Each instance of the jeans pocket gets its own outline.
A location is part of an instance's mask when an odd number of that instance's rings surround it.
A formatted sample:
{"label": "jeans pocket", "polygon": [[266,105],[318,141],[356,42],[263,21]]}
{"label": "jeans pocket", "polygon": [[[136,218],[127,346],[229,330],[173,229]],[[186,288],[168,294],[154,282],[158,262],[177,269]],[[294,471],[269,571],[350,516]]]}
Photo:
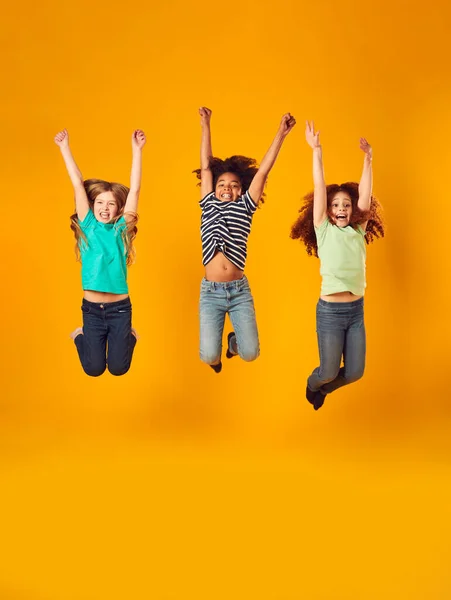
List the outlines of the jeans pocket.
{"label": "jeans pocket", "polygon": [[81,307],[82,312],[86,314],[89,314],[91,311],[91,307],[84,304]]}
{"label": "jeans pocket", "polygon": [[132,306],[130,305],[127,306],[117,307],[116,310],[117,313],[130,313],[132,309]]}

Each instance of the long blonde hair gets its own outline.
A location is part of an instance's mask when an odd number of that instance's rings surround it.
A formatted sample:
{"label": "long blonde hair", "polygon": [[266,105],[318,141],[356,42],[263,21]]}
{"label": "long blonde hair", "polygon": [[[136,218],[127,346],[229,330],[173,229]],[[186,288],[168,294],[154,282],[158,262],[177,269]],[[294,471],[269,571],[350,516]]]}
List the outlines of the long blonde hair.
{"label": "long blonde hair", "polygon": [[[115,223],[123,216],[129,188],[122,184],[96,179],[84,180],[84,185],[88,200],[90,209],[94,212],[94,202],[98,195],[104,192],[112,192],[117,203],[118,211],[116,216],[112,222]],[[126,226],[122,231],[122,236],[126,257],[126,263],[129,267],[135,261],[136,252],[133,243],[137,233],[137,227],[138,215],[135,213],[126,213],[132,217],[127,221]],[[70,228],[74,233],[76,241],[75,251],[78,260],[80,260],[80,247],[82,243],[87,243],[86,237],[81,229],[77,213],[73,213],[70,218],[71,222]]]}

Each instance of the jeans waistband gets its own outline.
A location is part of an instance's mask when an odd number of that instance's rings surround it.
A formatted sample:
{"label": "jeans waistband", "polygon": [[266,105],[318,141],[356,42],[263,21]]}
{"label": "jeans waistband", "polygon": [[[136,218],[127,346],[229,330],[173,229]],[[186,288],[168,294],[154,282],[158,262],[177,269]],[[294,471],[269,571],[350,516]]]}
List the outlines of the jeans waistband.
{"label": "jeans waistband", "polygon": [[130,297],[125,298],[125,299],[113,302],[92,302],[87,300],[83,297],[82,304],[85,306],[92,308],[98,308],[102,309],[113,308],[118,308],[128,306],[131,304]]}
{"label": "jeans waistband", "polygon": [[354,309],[358,310],[364,307],[364,298],[363,296],[357,300],[348,302],[329,302],[324,300],[320,298],[318,301],[318,306],[329,309],[333,309],[335,311],[341,310],[345,311],[349,311]]}
{"label": "jeans waistband", "polygon": [[235,289],[239,290],[246,285],[248,285],[247,277],[244,274],[243,277],[238,280],[234,280],[225,282],[217,282],[208,280],[205,278],[203,278],[201,284],[203,288],[215,290],[213,289],[231,289],[235,288]]}

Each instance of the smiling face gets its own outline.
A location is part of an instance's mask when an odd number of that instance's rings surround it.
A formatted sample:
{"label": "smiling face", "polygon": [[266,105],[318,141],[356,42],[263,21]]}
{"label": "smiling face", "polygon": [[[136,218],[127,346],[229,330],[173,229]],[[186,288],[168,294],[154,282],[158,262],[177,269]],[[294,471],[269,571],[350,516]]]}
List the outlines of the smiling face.
{"label": "smiling face", "polygon": [[336,193],[332,199],[329,211],[329,213],[335,225],[339,227],[345,227],[349,225],[352,212],[352,204],[350,196],[345,191],[341,191]]}
{"label": "smiling face", "polygon": [[101,192],[95,199],[94,204],[94,210],[93,210],[95,218],[100,222],[104,223],[108,223],[117,216],[118,212],[118,205],[112,191]]}
{"label": "smiling face", "polygon": [[217,181],[215,189],[215,196],[222,201],[228,202],[237,200],[241,196],[242,190],[242,185],[240,180],[236,174],[229,172],[227,172],[220,175]]}

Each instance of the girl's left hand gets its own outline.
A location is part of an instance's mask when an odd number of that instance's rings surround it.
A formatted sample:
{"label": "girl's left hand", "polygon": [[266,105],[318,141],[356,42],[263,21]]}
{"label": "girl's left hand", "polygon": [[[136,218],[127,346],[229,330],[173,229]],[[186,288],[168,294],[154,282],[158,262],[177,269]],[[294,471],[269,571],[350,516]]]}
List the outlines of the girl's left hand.
{"label": "girl's left hand", "polygon": [[292,130],[296,123],[295,119],[290,113],[286,113],[282,118],[279,129],[279,132],[284,136],[285,136]]}
{"label": "girl's left hand", "polygon": [[360,148],[371,160],[372,156],[372,148],[371,146],[365,138],[360,138]]}
{"label": "girl's left hand", "polygon": [[145,134],[142,130],[138,129],[133,132],[132,139],[132,146],[133,148],[142,149],[146,142],[146,136]]}

